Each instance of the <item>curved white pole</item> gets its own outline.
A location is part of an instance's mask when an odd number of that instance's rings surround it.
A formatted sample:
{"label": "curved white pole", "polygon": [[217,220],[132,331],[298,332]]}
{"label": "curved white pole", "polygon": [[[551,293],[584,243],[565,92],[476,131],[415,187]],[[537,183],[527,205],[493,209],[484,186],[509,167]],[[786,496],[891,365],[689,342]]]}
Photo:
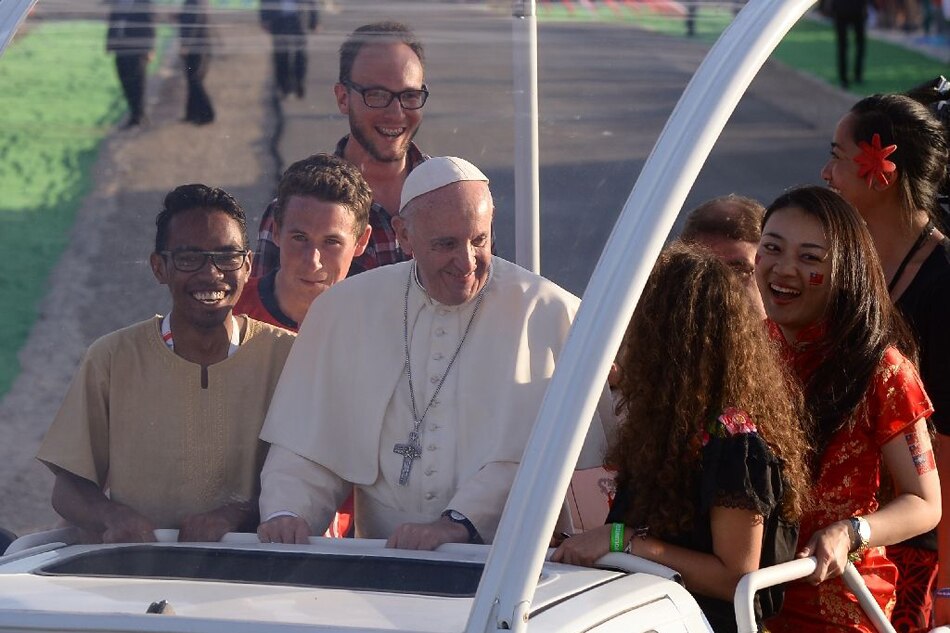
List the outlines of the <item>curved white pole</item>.
{"label": "curved white pole", "polygon": [[36,0],[2,0],[0,3],[0,55],[1,55],[22,21],[24,20],[30,9]]}
{"label": "curved white pole", "polygon": [[752,0],[728,27],[697,70],[663,130],[626,203],[584,294],[584,299],[543,402],[532,435],[510,495],[466,627],[467,633],[507,630],[524,631],[548,542],[564,495],[610,365],[655,260],[692,185],[712,147],[745,90],[775,47],[815,0]]}
{"label": "curved white pole", "polygon": [[817,559],[813,557],[794,560],[762,569],[744,575],[740,580],[736,589],[734,604],[738,633],[758,633],[756,622],[754,610],[754,596],[758,590],[805,577],[814,572],[817,566]]}
{"label": "curved white pole", "polygon": [[[745,575],[741,578],[736,590],[735,603],[736,620],[739,633],[755,633],[759,630],[755,622],[754,605],[754,595],[758,590],[802,578],[810,574],[816,569],[818,559],[814,557],[795,560],[758,570]],[[843,574],[843,580],[855,595],[860,605],[879,633],[896,633],[886,615],[870,592],[863,578],[853,564],[849,562]]]}
{"label": "curved white pole", "polygon": [[515,192],[515,263],[540,275],[539,163],[537,73],[537,39],[536,8],[534,0],[518,0],[514,3],[512,15],[515,149],[514,154]]}

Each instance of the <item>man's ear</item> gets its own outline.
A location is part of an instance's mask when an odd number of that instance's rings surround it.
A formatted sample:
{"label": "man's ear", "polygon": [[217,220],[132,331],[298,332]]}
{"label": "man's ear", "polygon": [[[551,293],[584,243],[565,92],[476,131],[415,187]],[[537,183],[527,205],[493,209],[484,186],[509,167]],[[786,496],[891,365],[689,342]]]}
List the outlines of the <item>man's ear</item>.
{"label": "man's ear", "polygon": [[245,273],[245,283],[250,277],[250,273],[252,269],[253,265],[254,252],[250,251],[247,256],[244,265],[242,269]]}
{"label": "man's ear", "polygon": [[354,253],[354,257],[359,257],[364,253],[372,233],[372,226],[367,225],[362,235],[357,238]]}
{"label": "man's ear", "polygon": [[165,257],[159,253],[153,252],[150,256],[149,261],[153,274],[159,283],[164,285],[168,284],[166,267],[167,263]]}
{"label": "man's ear", "polygon": [[411,257],[412,255],[412,249],[408,234],[408,228],[406,220],[402,215],[396,215],[391,221],[399,245],[405,253]]}
{"label": "man's ear", "polygon": [[333,88],[336,102],[340,113],[346,115],[349,113],[349,96],[347,88],[341,83],[336,83]]}

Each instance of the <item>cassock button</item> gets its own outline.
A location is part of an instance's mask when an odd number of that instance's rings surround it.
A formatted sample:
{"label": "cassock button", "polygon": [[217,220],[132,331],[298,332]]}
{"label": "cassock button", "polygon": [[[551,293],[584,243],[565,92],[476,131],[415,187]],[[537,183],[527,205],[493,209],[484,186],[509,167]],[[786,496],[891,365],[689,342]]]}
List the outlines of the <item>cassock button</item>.
{"label": "cassock button", "polygon": [[428,444],[427,450],[432,451],[433,451],[437,450],[437,446],[434,444],[430,444],[429,446]]}
{"label": "cassock button", "polygon": [[435,470],[431,468],[428,468],[424,471],[426,476],[431,476],[434,474]]}
{"label": "cassock button", "polygon": [[443,336],[445,333],[445,329],[441,327],[440,327],[435,330],[436,337],[437,336]]}
{"label": "cassock button", "polygon": [[438,314],[441,316],[444,316],[448,314],[448,310],[444,308],[442,308],[438,310]]}
{"label": "cassock button", "polygon": [[426,500],[431,500],[435,498],[436,496],[434,493],[430,492],[425,495]]}
{"label": "cassock button", "polygon": [[437,384],[439,381],[439,377],[435,376],[431,376],[433,377],[430,377],[430,383],[435,384]]}
{"label": "cassock button", "polygon": [[432,359],[437,361],[442,360],[444,356],[441,352],[437,352],[433,355]]}
{"label": "cassock button", "polygon": [[429,428],[431,431],[435,431],[439,429],[440,428],[438,424],[431,424]]}

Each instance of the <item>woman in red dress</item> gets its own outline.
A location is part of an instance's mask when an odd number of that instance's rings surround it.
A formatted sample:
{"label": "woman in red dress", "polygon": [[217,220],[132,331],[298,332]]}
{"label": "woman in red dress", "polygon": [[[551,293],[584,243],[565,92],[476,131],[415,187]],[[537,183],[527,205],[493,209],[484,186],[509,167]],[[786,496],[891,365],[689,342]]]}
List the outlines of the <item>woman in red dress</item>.
{"label": "woman in red dress", "polygon": [[[950,153],[944,122],[950,113],[945,101],[949,85],[940,80],[914,90],[917,100],[898,94],[874,95],[861,100],[838,122],[831,145],[831,154],[820,174],[827,184],[855,206],[867,224],[888,284],[890,297],[915,334],[920,353],[919,366],[921,378],[936,410],[930,420],[937,432],[934,440],[939,472],[950,473],[950,374],[947,370],[950,346],[950,240],[946,236],[946,217],[938,201],[946,192]],[[888,548],[888,557],[898,566],[898,600],[891,622],[900,633],[916,633],[929,630],[937,572],[937,537],[934,531]],[[950,551],[944,548],[940,577],[936,624],[950,624]],[[944,513],[950,512],[950,481],[942,486]],[[938,118],[921,103],[944,102]],[[871,174],[875,154],[881,155],[880,174]],[[950,535],[945,532],[939,542],[946,544]]]}
{"label": "woman in red dress", "polygon": [[[767,209],[756,265],[756,276],[774,337],[778,340],[803,387],[816,460],[813,470],[815,485],[811,504],[802,517],[798,556],[817,556],[818,568],[808,579],[787,585],[784,610],[767,624],[771,632],[875,631],[840,576],[850,556],[879,604],[889,616],[895,602],[896,567],[885,556],[884,547],[932,529],[940,519],[940,490],[926,420],[933,410],[911,359],[914,347],[905,325],[893,307],[869,232],[856,210],[837,193],[820,187],[801,187],[783,194]],[[894,481],[895,496],[881,508],[877,499],[883,462]]]}

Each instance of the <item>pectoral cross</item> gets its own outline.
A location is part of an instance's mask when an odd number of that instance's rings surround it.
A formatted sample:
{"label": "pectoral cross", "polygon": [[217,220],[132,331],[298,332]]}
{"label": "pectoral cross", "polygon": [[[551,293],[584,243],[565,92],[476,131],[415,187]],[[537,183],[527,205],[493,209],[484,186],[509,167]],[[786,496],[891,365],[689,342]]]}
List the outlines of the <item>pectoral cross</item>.
{"label": "pectoral cross", "polygon": [[394,445],[393,452],[403,456],[403,460],[399,480],[399,485],[407,485],[413,461],[421,457],[422,453],[421,445],[419,443],[419,437],[417,432],[411,431],[407,443],[398,443]]}

